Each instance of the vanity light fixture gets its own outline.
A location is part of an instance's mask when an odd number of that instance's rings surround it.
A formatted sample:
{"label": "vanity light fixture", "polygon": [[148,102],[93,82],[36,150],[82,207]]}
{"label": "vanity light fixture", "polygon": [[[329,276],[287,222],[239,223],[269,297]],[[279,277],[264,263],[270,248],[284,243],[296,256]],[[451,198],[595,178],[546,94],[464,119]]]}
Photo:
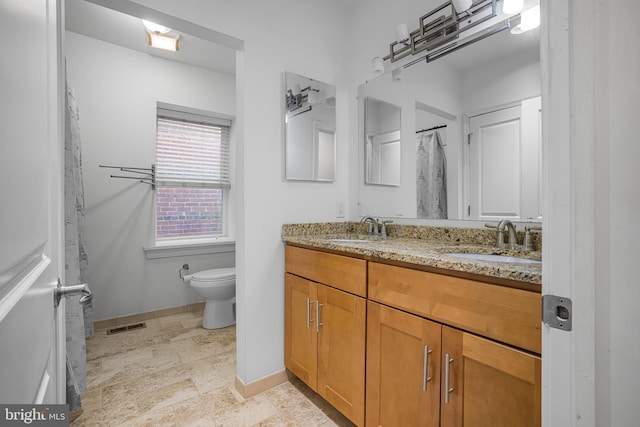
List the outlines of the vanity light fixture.
{"label": "vanity light fixture", "polygon": [[147,35],[147,43],[152,47],[175,52],[179,50],[179,44],[180,34],[176,32],[172,31],[172,29],[149,21],[143,19],[142,22],[146,29]]}
{"label": "vanity light fixture", "polygon": [[540,26],[540,5],[535,6],[521,12],[520,17],[520,24],[519,24],[511,29],[511,34],[520,34],[534,29]]}
{"label": "vanity light fixture", "polygon": [[[393,63],[405,57],[425,51],[430,52],[426,57],[428,62],[431,56],[434,59],[452,51],[451,47],[460,48],[456,44],[456,40],[463,34],[471,34],[465,32],[497,16],[497,0],[478,0],[474,2],[469,0],[449,0],[419,18],[417,30],[405,33],[406,24],[399,25],[396,29],[396,41],[390,44],[389,54],[382,59]],[[477,39],[487,37],[486,32]],[[374,71],[379,68],[374,63]],[[469,44],[468,39],[465,44]]]}
{"label": "vanity light fixture", "polygon": [[504,0],[502,9],[504,14],[509,15],[514,14],[519,12],[523,9],[524,5],[524,0]]}

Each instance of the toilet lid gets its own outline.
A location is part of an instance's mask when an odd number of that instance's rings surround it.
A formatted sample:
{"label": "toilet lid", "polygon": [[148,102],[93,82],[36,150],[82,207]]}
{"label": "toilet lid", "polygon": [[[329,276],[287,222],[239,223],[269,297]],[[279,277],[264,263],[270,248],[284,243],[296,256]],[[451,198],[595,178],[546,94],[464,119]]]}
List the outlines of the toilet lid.
{"label": "toilet lid", "polygon": [[201,271],[193,274],[191,281],[214,281],[233,278],[235,277],[235,266],[230,268],[220,268]]}

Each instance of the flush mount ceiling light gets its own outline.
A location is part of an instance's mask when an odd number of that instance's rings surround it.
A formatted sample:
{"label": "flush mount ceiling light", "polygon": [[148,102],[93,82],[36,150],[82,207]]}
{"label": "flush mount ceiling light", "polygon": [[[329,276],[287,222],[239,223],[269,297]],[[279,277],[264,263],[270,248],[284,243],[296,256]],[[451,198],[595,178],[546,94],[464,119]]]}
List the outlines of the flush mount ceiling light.
{"label": "flush mount ceiling light", "polygon": [[171,31],[171,28],[157,24],[147,20],[141,19],[143,20],[141,20],[146,29],[151,33],[159,33],[163,34],[167,33]]}
{"label": "flush mount ceiling light", "polygon": [[179,44],[180,34],[176,32],[172,31],[172,29],[149,21],[143,19],[142,22],[147,30],[147,43],[152,47],[175,52],[179,50]]}
{"label": "flush mount ceiling light", "polygon": [[148,44],[152,47],[175,52],[179,50],[179,36],[177,37],[170,36],[157,33],[148,33],[147,38],[148,40]]}

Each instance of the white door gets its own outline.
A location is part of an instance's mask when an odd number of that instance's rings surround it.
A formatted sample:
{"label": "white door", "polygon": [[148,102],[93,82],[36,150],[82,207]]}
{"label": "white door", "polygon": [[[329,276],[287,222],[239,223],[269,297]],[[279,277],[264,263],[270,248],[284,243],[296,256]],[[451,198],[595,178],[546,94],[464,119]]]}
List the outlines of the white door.
{"label": "white door", "polygon": [[62,120],[60,73],[60,4],[54,0],[0,0],[0,39],[4,40],[0,65],[0,359],[0,404],[17,404],[64,403],[65,378],[64,351],[64,304],[54,309],[54,289],[64,270],[62,230]]}
{"label": "white door", "polygon": [[540,96],[522,101],[519,105],[471,117],[469,123],[469,129],[471,134],[468,157],[469,161],[469,218],[481,220],[493,220],[510,219],[515,221],[528,220],[541,220],[541,149],[540,126]]}

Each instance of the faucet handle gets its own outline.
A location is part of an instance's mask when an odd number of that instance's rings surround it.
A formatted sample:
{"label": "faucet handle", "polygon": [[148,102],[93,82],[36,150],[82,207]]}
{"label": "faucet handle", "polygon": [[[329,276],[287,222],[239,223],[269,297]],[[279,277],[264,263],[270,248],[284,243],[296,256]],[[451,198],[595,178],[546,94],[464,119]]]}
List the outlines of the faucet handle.
{"label": "faucet handle", "polygon": [[484,226],[488,228],[498,229],[498,225],[496,224],[485,223]]}
{"label": "faucet handle", "polygon": [[393,220],[383,220],[381,223],[380,232],[380,236],[381,234],[382,238],[386,238],[387,236],[386,224],[393,223]]}
{"label": "faucet handle", "polygon": [[542,226],[530,226],[528,225],[524,227],[525,231],[524,242],[523,241],[524,250],[531,251],[529,250],[534,250],[533,240],[532,235],[532,230],[536,231],[538,230],[542,230]]}

